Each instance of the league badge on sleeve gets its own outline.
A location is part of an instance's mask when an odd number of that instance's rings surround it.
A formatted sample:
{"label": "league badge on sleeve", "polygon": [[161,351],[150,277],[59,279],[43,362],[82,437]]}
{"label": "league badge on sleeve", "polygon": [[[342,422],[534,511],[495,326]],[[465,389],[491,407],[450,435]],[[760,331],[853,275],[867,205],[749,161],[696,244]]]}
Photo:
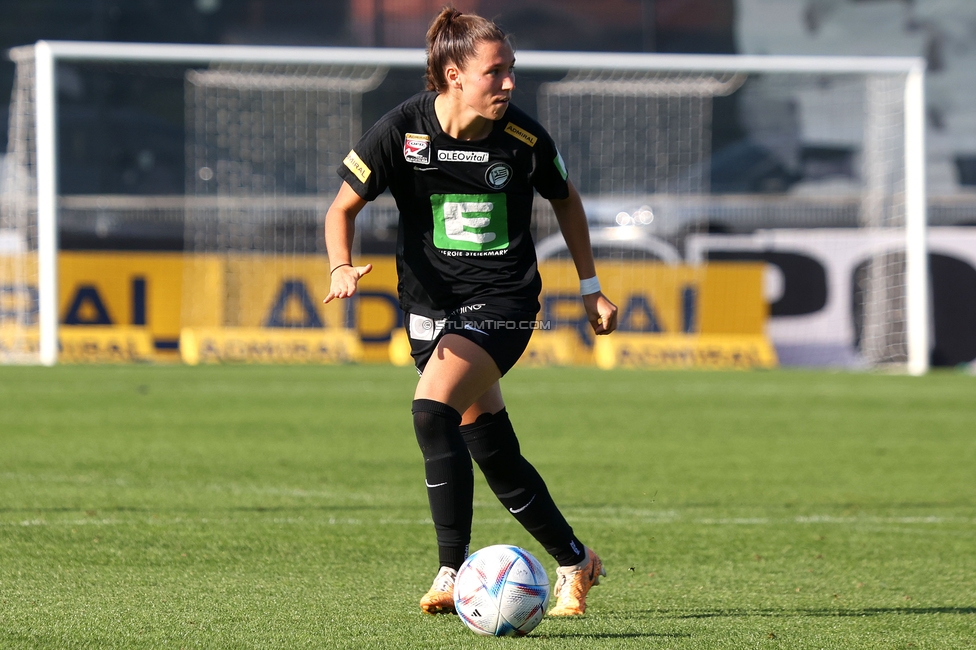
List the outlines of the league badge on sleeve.
{"label": "league badge on sleeve", "polygon": [[426,165],[430,163],[430,137],[425,134],[405,133],[403,152],[405,160],[410,163]]}

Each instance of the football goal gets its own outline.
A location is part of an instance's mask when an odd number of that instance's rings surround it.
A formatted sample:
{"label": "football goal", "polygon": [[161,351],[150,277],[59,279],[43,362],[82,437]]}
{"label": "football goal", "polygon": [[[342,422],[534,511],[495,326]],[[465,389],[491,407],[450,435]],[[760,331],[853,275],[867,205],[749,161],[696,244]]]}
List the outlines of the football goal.
{"label": "football goal", "polygon": [[[781,363],[858,368],[890,367],[921,375],[929,365],[924,119],[924,61],[919,59],[581,53],[518,51],[516,102],[551,133],[586,207],[601,275],[607,275],[621,309],[622,330],[632,333],[735,334],[752,327],[770,338]],[[331,312],[320,306],[327,284],[322,220],[340,182],[335,170],[356,140],[380,115],[422,88],[423,50],[58,42],[42,42],[9,53],[16,66],[0,202],[0,362],[55,364],[59,357],[59,331],[79,294],[59,285],[59,266],[68,238],[74,250],[90,248],[85,236],[102,237],[98,247],[149,250],[165,240],[169,250],[183,250],[178,314],[182,326],[357,329],[366,343],[385,343],[399,323],[395,312],[381,318],[351,303]],[[574,332],[580,346],[592,345],[572,294],[575,277],[553,215],[543,200],[535,210],[533,226],[544,279],[543,320]],[[397,210],[386,195],[369,206],[360,219],[356,245],[363,256],[388,256],[395,250]],[[395,279],[379,277],[362,298],[375,308],[395,302]],[[131,301],[147,300],[144,286],[133,285]],[[760,276],[724,271],[753,265]]]}

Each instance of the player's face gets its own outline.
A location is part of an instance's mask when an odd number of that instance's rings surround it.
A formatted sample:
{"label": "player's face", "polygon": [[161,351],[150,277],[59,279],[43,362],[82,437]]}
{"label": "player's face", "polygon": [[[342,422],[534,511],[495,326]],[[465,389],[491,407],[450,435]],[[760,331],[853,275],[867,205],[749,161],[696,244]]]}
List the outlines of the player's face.
{"label": "player's face", "polygon": [[509,43],[484,41],[479,44],[475,56],[468,60],[465,69],[459,72],[459,77],[462,102],[483,117],[492,120],[499,120],[506,112],[515,84],[514,70],[515,58],[514,53]]}

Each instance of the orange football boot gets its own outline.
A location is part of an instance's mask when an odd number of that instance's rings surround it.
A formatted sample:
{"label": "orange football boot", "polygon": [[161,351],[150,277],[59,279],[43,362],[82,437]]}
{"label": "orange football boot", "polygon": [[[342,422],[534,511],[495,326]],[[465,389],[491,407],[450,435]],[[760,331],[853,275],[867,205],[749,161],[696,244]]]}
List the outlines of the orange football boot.
{"label": "orange football boot", "polygon": [[455,612],[455,608],[453,595],[456,571],[448,567],[441,567],[430,589],[421,599],[420,606],[423,612],[427,614],[447,614]]}
{"label": "orange football boot", "polygon": [[554,590],[557,598],[556,605],[549,611],[548,616],[575,616],[584,614],[586,607],[586,598],[589,591],[592,587],[598,584],[601,576],[606,576],[606,572],[600,559],[593,551],[587,548],[585,560],[577,565],[562,567],[557,568],[557,579]]}

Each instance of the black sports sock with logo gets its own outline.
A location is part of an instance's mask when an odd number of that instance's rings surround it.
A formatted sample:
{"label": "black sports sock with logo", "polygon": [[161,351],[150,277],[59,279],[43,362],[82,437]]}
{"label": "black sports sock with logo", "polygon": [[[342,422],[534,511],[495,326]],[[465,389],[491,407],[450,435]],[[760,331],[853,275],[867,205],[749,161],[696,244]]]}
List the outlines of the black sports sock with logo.
{"label": "black sports sock with logo", "polygon": [[471,460],[459,431],[461,415],[450,406],[433,400],[419,399],[413,401],[412,408],[415,431],[425,462],[425,477],[431,513],[437,537],[440,565],[458,569],[466,557],[471,533],[473,489],[473,472]]}
{"label": "black sports sock with logo", "polygon": [[481,469],[489,485],[499,500],[562,567],[577,564],[585,558],[584,547],[554,503],[542,478],[532,465],[521,455],[519,443],[506,410],[502,410],[495,414],[483,414],[473,423],[459,428],[470,453]]}

